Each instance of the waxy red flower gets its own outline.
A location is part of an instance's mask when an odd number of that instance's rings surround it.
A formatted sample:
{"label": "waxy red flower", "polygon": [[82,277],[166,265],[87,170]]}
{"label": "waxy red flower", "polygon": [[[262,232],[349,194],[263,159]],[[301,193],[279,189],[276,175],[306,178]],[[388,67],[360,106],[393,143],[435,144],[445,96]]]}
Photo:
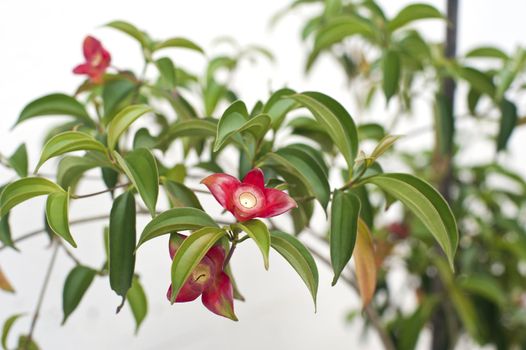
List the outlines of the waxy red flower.
{"label": "waxy red flower", "polygon": [[237,178],[230,175],[221,173],[211,175],[202,180],[201,183],[205,184],[216,199],[224,208],[232,213],[239,222],[246,221],[257,217],[262,218],[266,218],[276,216],[286,212],[291,209],[297,207],[296,202],[289,195],[282,191],[271,188],[265,188],[264,183],[264,175],[261,169],[256,168],[249,171],[241,183]]}
{"label": "waxy red flower", "polygon": [[[175,302],[188,302],[196,299],[201,295],[202,302],[209,310],[218,315],[237,321],[233,306],[233,287],[229,277],[223,270],[223,266],[225,259],[225,251],[222,246],[216,245],[210,249],[192,273],[177,295]],[[179,234],[173,234],[170,239],[169,245],[170,255],[172,259],[186,236]],[[170,286],[167,293],[168,300],[171,300],[172,290],[172,286]]]}
{"label": "waxy red flower", "polygon": [[102,82],[103,76],[106,70],[110,65],[111,57],[108,51],[104,48],[99,40],[91,36],[87,36],[84,40],[83,45],[83,52],[86,62],[75,67],[73,71],[76,74],[88,75],[91,81],[97,84]]}

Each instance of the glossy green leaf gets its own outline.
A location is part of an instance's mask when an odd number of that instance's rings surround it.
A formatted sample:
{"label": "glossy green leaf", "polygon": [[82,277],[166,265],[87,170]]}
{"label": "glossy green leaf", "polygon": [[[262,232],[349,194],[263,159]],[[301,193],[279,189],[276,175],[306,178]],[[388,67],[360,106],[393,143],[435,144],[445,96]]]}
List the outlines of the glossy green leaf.
{"label": "glossy green leaf", "polygon": [[80,151],[82,150],[87,151],[89,150],[102,152],[106,152],[106,147],[90,135],[81,132],[73,131],[69,131],[57,135],[52,138],[44,145],[39,162],[34,172],[38,172],[39,168],[49,159],[69,152]]}
{"label": "glossy green leaf", "polygon": [[94,121],[90,118],[83,105],[73,97],[59,93],[44,96],[33,101],[26,106],[22,111],[15,125],[17,125],[24,121],[35,117],[46,116],[72,116],[80,122],[89,126],[95,126]]}
{"label": "glossy green leaf", "polygon": [[193,230],[199,229],[205,227],[218,227],[217,223],[207,214],[201,210],[193,208],[175,208],[166,211],[153,218],[145,227],[139,240],[138,246],[153,238],[176,231]]}
{"label": "glossy green leaf", "polygon": [[357,154],[358,146],[358,137],[356,128],[353,120],[349,113],[345,110],[343,106],[329,96],[316,92],[306,92],[290,96],[302,105],[308,108],[319,123],[329,135],[342,154],[346,161],[349,169],[352,169]]}
{"label": "glossy green leaf", "polygon": [[62,188],[53,182],[44,178],[36,177],[31,177],[20,179],[7,185],[0,195],[0,218],[7,214],[12,208],[21,203],[32,198],[43,195],[47,195],[56,192],[63,192]]}
{"label": "glossy green leaf", "polygon": [[271,246],[281,255],[285,258],[296,271],[302,279],[311,293],[315,307],[318,288],[318,279],[319,281],[318,270],[315,261],[311,254],[308,250],[298,239],[291,235],[280,231],[271,231]]}
{"label": "glossy green leaf", "polygon": [[181,37],[175,37],[163,41],[158,43],[154,47],[154,51],[160,50],[166,48],[179,48],[192,50],[204,54],[204,50],[198,45],[192,41]]}
{"label": "glossy green leaf", "polygon": [[64,314],[62,324],[65,324],[68,318],[75,310],[77,308],[97,273],[96,271],[85,266],[77,265],[71,270],[66,279],[63,290],[62,305]]}
{"label": "glossy green leaf", "polygon": [[517,108],[515,104],[507,99],[503,99],[500,105],[501,116],[499,126],[499,130],[496,141],[497,151],[501,151],[506,149],[509,139],[512,134],[514,129],[517,124],[518,119]]}
{"label": "glossy green leaf", "polygon": [[15,151],[8,160],[9,165],[10,165],[20,177],[27,177],[28,173],[28,158],[27,149],[25,144],[21,144]]}
{"label": "glossy green leaf", "polygon": [[171,271],[172,291],[171,301],[174,302],[180,290],[194,270],[206,254],[216,243],[219,240],[227,234],[223,229],[212,227],[204,227],[192,233],[182,242],[173,259]]}
{"label": "glossy green leaf", "polygon": [[443,250],[450,264],[451,269],[454,270],[454,257],[458,244],[458,231],[455,219],[449,206],[439,192],[426,182],[414,176],[407,174],[393,174],[381,174],[368,178],[365,182],[375,184],[388,194],[399,200],[418,217],[434,237]]}
{"label": "glossy green leaf", "polygon": [[389,21],[387,25],[387,29],[392,32],[408,24],[417,20],[428,19],[444,19],[443,14],[433,6],[426,4],[412,4],[403,8],[393,19]]}
{"label": "glossy green leaf", "polygon": [[128,127],[140,117],[146,113],[151,112],[151,108],[145,105],[132,105],[125,108],[118,113],[111,121],[108,126],[108,132],[107,130],[108,138],[107,143],[110,150],[114,150],[118,142],[120,137],[128,128]]}
{"label": "glossy green leaf", "polygon": [[360,213],[360,201],[354,194],[338,190],[334,194],[331,211],[330,231],[329,235],[331,264],[333,268],[334,274],[332,285],[336,284],[343,270],[351,258],[354,248],[357,234],[359,213]]}
{"label": "glossy green leaf", "polygon": [[401,68],[400,56],[396,51],[392,50],[387,50],[384,54],[382,61],[383,79],[382,84],[383,90],[387,103],[390,101],[391,97],[395,95],[398,91],[400,82]]}
{"label": "glossy green leaf", "polygon": [[179,182],[173,181],[167,179],[163,179],[162,183],[166,193],[172,206],[176,208],[188,207],[192,207],[200,210],[204,210],[203,209],[195,193],[183,184]]}
{"label": "glossy green leaf", "polygon": [[117,20],[118,21],[113,21],[106,24],[105,26],[115,29],[124,33],[130,36],[139,42],[141,46],[145,48],[149,46],[149,41],[147,36],[140,30],[131,23],[125,21]]}
{"label": "glossy green leaf", "polygon": [[127,300],[129,304],[136,323],[136,333],[137,333],[148,312],[148,303],[146,295],[138,277],[134,276],[131,287],[128,291],[127,296]]}
{"label": "glossy green leaf", "polygon": [[8,350],[7,339],[9,335],[11,329],[14,324],[20,317],[24,316],[24,314],[16,314],[12,316],[11,316],[4,322],[2,330],[1,343],[3,350]]}
{"label": "glossy green leaf", "polygon": [[66,190],[70,187],[75,187],[78,182],[85,172],[100,165],[94,160],[88,157],[68,156],[64,156],[60,161],[57,168],[57,182],[62,188]]}
{"label": "glossy green leaf", "polygon": [[139,148],[127,154],[125,158],[122,158],[118,153],[114,152],[114,156],[119,164],[138,191],[147,208],[148,208],[152,217],[156,215],[156,207],[159,189],[159,175],[156,161],[150,150]]}
{"label": "glossy green leaf", "polygon": [[270,237],[270,233],[265,223],[257,219],[253,219],[248,221],[236,223],[233,227],[238,228],[245,232],[252,240],[254,240],[261,252],[263,257],[265,269],[269,269],[269,254],[271,238]]}
{"label": "glossy green leaf", "polygon": [[46,216],[48,224],[52,231],[61,237],[74,247],[76,248],[77,246],[70,232],[69,225],[69,198],[70,196],[69,192],[60,191],[49,194],[46,204]]}
{"label": "glossy green leaf", "polygon": [[109,276],[111,288],[119,295],[125,298],[127,291],[131,288],[135,265],[136,225],[136,208],[134,194],[128,191],[122,194],[114,200],[110,215],[109,232]]}
{"label": "glossy green leaf", "polygon": [[290,89],[285,88],[275,91],[271,96],[262,109],[262,113],[269,115],[271,119],[271,123],[273,128],[275,129],[279,127],[283,121],[288,112],[294,108],[296,101],[293,100],[287,97],[295,93],[295,91]]}

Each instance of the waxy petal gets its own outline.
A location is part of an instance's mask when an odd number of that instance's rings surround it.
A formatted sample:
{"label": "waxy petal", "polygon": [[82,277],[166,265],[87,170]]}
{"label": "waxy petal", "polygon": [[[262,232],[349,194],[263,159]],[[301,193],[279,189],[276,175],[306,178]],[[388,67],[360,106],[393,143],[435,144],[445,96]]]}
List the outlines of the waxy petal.
{"label": "waxy petal", "polygon": [[[176,303],[189,302],[194,300],[198,298],[202,293],[204,288],[201,285],[189,283],[188,282],[184,284],[175,300]],[[167,299],[171,301],[172,289],[171,284],[167,292]]]}
{"label": "waxy petal", "polygon": [[293,198],[292,198],[286,193],[282,191],[270,188],[265,188],[266,205],[264,210],[259,217],[266,218],[276,216],[286,212],[292,209],[297,207],[297,204]]}
{"label": "waxy petal", "polygon": [[209,310],[218,315],[223,316],[235,321],[238,320],[234,312],[233,299],[233,287],[227,274],[223,272],[221,272],[210,286],[210,287],[205,290],[202,296],[202,302]]}
{"label": "waxy petal", "polygon": [[96,54],[100,53],[103,49],[101,42],[97,39],[91,36],[88,36],[84,39],[83,44],[83,54],[87,61],[90,61]]}
{"label": "waxy petal", "polygon": [[206,257],[212,262],[213,266],[213,271],[214,275],[216,275],[223,271],[223,264],[225,260],[225,250],[221,245],[217,245],[213,247],[206,253]]}
{"label": "waxy petal", "polygon": [[264,189],[264,174],[262,170],[258,168],[253,169],[247,173],[243,180],[243,184],[251,184],[257,187],[262,190]]}
{"label": "waxy petal", "polygon": [[210,191],[217,201],[227,210],[232,211],[234,206],[233,201],[233,195],[235,191],[240,185],[240,181],[236,178],[230,175],[226,174],[219,173],[208,176],[200,182],[207,186]]}

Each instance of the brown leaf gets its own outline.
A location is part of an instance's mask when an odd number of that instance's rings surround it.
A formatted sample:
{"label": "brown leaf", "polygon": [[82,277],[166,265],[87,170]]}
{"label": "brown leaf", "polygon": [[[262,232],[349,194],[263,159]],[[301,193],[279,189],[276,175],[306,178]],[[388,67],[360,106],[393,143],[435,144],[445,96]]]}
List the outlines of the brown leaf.
{"label": "brown leaf", "polygon": [[364,309],[370,303],[374,294],[376,287],[377,274],[374,249],[371,233],[366,223],[359,217],[356,242],[354,252],[354,258],[356,270],[356,276],[360,293],[362,299],[363,307]]}
{"label": "brown leaf", "polygon": [[14,293],[15,291],[13,287],[12,287],[10,283],[5,276],[0,267],[0,290],[6,291],[7,292]]}

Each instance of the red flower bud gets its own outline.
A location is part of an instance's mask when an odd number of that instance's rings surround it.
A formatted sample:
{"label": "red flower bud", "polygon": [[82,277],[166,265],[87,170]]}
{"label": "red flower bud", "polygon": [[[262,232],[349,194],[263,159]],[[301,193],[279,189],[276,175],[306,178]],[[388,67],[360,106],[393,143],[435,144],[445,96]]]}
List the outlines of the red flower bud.
{"label": "red flower bud", "polygon": [[104,74],[106,70],[110,65],[111,57],[109,53],[102,45],[100,41],[93,37],[88,36],[84,39],[83,46],[83,52],[86,62],[75,67],[72,73],[78,74],[87,75],[93,83],[101,83]]}
{"label": "red flower bud", "polygon": [[[223,266],[225,259],[225,249],[220,245],[216,245],[210,249],[192,273],[177,295],[175,303],[193,301],[202,295],[202,302],[208,309],[214,313],[231,319],[237,321],[233,305],[233,287],[229,277],[223,270]],[[186,236],[179,234],[173,234],[170,239],[169,244],[170,257],[173,258],[177,250]],[[172,286],[170,286],[167,293],[168,300],[170,300],[172,293]]]}
{"label": "red flower bud", "polygon": [[271,188],[265,188],[264,183],[264,175],[260,168],[255,168],[250,171],[241,182],[236,178],[230,175],[221,173],[210,175],[201,181],[210,191],[216,199],[224,208],[232,213],[239,222],[246,221],[257,217],[266,218],[279,215],[297,206],[296,202],[289,195],[282,191]]}

